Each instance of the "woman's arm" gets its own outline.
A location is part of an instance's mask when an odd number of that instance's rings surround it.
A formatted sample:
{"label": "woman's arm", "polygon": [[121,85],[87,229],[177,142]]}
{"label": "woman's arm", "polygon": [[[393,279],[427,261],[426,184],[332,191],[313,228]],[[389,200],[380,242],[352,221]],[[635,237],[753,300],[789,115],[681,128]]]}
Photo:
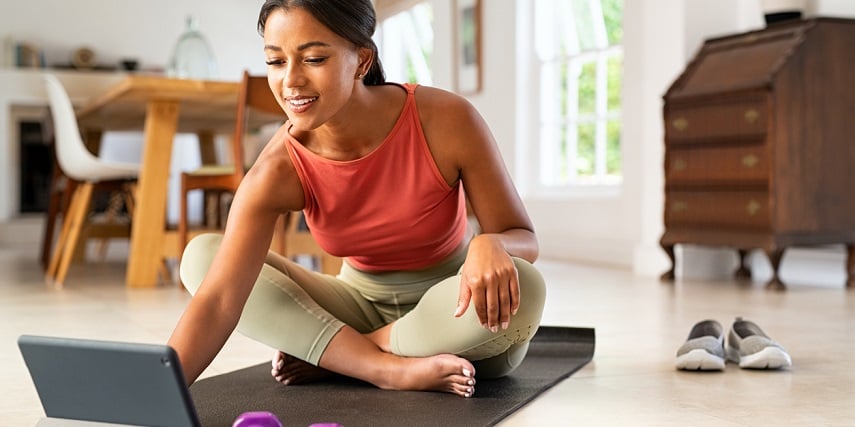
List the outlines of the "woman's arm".
{"label": "woman's arm", "polygon": [[506,326],[520,305],[518,276],[511,255],[534,263],[538,253],[538,245],[531,221],[515,188],[493,137],[484,120],[471,104],[461,97],[434,88],[419,88],[416,93],[426,138],[439,168],[447,180],[461,179],[474,214],[483,232],[472,240],[463,268],[460,293],[456,315],[461,315],[472,303],[483,326],[494,331]]}
{"label": "woman's arm", "polygon": [[202,283],[178,323],[168,343],[178,354],[188,384],[192,383],[212,361],[235,328],[265,259],[273,233],[276,220],[281,213],[302,206],[302,190],[298,182],[285,186],[293,191],[283,191],[283,183],[294,183],[295,176],[283,176],[282,170],[293,172],[293,168],[275,167],[274,163],[282,164],[283,159],[271,159],[271,155],[263,153],[256,164],[243,180],[233,201],[221,245]]}

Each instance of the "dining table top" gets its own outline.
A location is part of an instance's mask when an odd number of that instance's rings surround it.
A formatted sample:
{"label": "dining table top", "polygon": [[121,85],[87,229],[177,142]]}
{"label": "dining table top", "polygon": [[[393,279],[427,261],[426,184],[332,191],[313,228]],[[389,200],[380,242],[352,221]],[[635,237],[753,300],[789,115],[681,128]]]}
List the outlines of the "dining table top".
{"label": "dining table top", "polygon": [[132,130],[141,129],[145,123],[148,104],[152,101],[177,102],[181,112],[181,119],[178,123],[177,132],[198,132],[202,130],[218,132],[227,132],[234,124],[235,110],[238,100],[240,85],[239,81],[221,81],[171,78],[163,76],[137,75],[131,74],[106,91],[92,98],[77,111],[80,126],[86,128],[90,127],[105,130]]}

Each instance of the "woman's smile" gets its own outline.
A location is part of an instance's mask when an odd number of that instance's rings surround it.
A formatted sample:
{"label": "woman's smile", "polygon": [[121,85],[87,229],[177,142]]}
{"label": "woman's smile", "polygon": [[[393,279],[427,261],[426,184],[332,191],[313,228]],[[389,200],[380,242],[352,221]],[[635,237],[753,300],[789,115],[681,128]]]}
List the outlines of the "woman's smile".
{"label": "woman's smile", "polygon": [[312,105],[318,98],[317,96],[312,97],[298,96],[288,97],[285,98],[290,111],[296,113],[300,113],[304,112],[309,109]]}

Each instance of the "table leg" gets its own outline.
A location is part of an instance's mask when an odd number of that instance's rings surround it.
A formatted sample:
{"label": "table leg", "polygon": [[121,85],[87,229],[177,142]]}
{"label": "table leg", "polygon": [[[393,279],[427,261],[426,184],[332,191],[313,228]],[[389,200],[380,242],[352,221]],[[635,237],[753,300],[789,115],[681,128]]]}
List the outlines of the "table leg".
{"label": "table leg", "polygon": [[173,140],[176,132],[179,113],[179,105],[178,101],[154,100],[148,102],[144,130],[145,139],[142,166],[139,177],[138,198],[135,204],[126,281],[127,287],[153,287],[157,285],[157,275],[163,253],[163,244],[166,221],[167,188]]}

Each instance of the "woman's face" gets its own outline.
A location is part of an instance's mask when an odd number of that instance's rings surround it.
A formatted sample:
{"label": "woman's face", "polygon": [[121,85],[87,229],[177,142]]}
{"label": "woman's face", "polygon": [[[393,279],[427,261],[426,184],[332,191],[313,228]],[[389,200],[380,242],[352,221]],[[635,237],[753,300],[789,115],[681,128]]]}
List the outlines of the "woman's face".
{"label": "woman's face", "polygon": [[358,80],[357,76],[364,71],[360,66],[360,51],[364,56],[366,49],[358,49],[350,42],[334,33],[315,19],[312,15],[300,8],[286,11],[279,9],[271,13],[266,22],[264,33],[265,55],[268,66],[268,82],[279,103],[286,112],[295,128],[302,130],[315,129],[337,115],[349,101]]}

